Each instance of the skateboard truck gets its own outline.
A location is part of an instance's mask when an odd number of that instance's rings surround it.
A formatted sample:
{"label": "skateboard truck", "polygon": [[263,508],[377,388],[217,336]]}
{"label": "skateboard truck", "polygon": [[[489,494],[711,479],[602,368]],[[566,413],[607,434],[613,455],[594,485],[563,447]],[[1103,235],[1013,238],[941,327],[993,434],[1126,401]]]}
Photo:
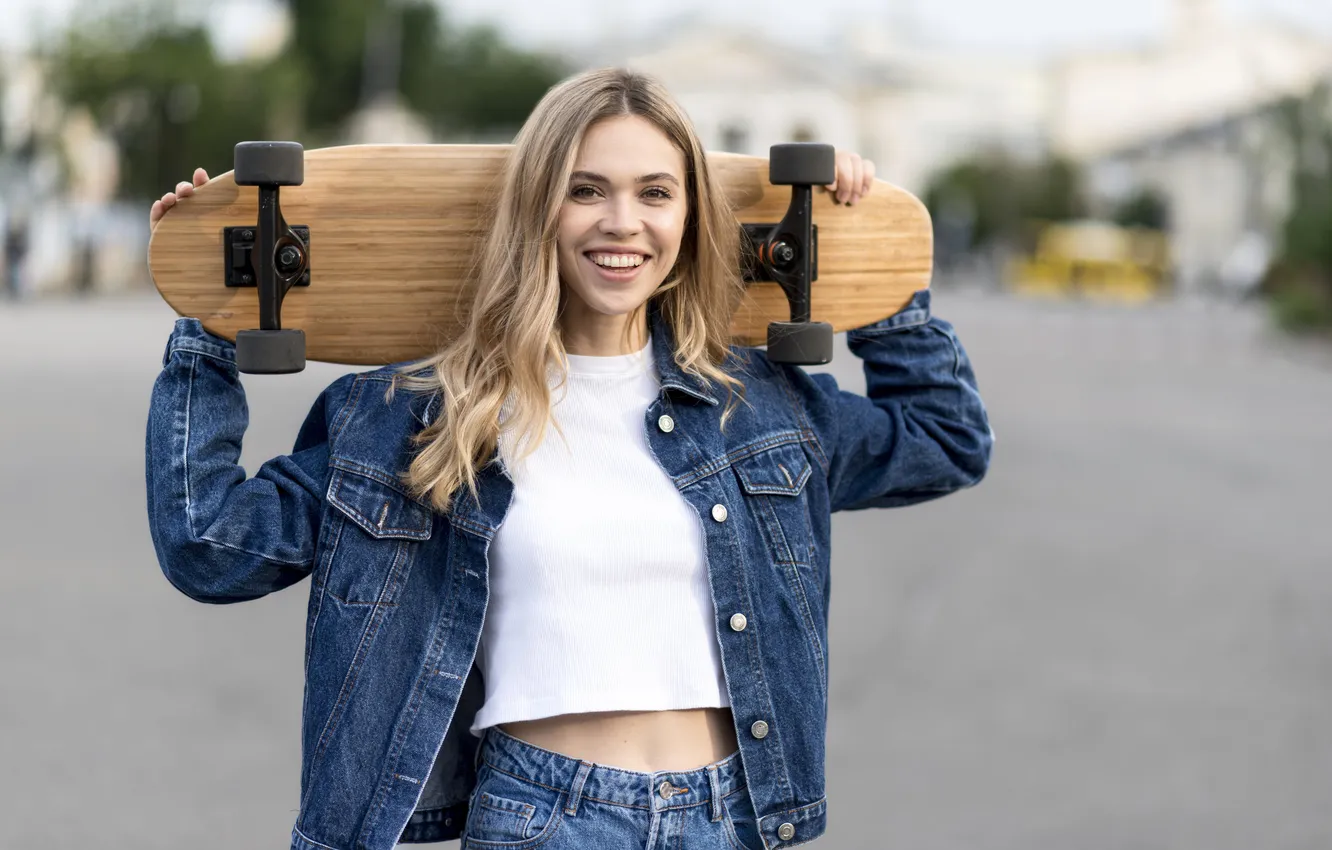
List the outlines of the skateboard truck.
{"label": "skateboard truck", "polygon": [[791,185],[791,200],[785,217],[776,225],[742,224],[743,278],[746,282],[773,281],[780,285],[790,305],[790,322],[769,322],[767,356],[774,362],[805,365],[827,364],[833,358],[833,327],[830,323],[810,321],[810,283],[817,278],[817,229],[812,220],[813,186],[832,184],[836,177],[835,150],[832,145],[809,143],[776,144],[770,148],[769,181],[772,185]]}
{"label": "skateboard truck", "polygon": [[236,337],[236,361],[239,372],[255,374],[284,374],[302,371],[305,365],[305,336],[303,330],[281,328],[281,307],[284,297],[293,285],[309,286],[309,227],[288,225],[280,210],[279,187],[302,185],[304,176],[304,148],[295,142],[241,142],[234,149],[234,182],[239,186],[258,186],[258,220],[254,227],[228,227],[224,229],[226,286],[257,286],[260,312],[260,329],[238,330]]}

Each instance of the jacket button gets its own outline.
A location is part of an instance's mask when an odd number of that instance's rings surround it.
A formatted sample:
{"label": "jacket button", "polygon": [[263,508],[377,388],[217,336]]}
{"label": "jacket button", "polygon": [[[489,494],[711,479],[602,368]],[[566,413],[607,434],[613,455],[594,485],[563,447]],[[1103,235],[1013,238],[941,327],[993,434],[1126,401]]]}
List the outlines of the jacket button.
{"label": "jacket button", "polygon": [[711,512],[714,519],[718,522],[723,522],[727,519],[728,513],[726,507],[722,504],[719,503],[714,505]]}
{"label": "jacket button", "polygon": [[730,626],[735,632],[743,631],[747,625],[747,619],[743,613],[734,613],[730,619]]}
{"label": "jacket button", "polygon": [[764,738],[768,733],[769,728],[767,722],[760,720],[751,725],[751,732],[754,737],[758,739]]}
{"label": "jacket button", "polygon": [[794,837],[795,833],[794,826],[790,823],[784,823],[779,826],[777,834],[779,838],[784,841],[789,841]]}
{"label": "jacket button", "polygon": [[669,433],[673,431],[675,426],[672,418],[667,415],[662,415],[657,422],[659,428],[662,432]]}

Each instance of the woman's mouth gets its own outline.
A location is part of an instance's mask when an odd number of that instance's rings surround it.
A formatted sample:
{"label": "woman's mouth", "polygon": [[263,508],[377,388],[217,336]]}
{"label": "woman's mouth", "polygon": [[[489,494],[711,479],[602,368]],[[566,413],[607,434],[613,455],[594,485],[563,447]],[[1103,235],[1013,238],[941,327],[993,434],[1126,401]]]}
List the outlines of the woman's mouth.
{"label": "woman's mouth", "polygon": [[649,259],[645,254],[632,253],[600,252],[585,252],[584,257],[597,271],[605,279],[617,282],[624,282],[634,279]]}

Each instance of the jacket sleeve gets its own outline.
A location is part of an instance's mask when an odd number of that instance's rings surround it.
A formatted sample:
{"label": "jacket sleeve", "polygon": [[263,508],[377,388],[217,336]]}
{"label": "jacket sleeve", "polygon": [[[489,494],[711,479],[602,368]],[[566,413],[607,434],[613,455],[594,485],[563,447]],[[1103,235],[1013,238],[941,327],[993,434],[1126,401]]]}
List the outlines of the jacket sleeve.
{"label": "jacket sleeve", "polygon": [[826,461],[831,511],[905,506],[934,499],[979,483],[987,471],[994,437],[970,361],[951,324],[930,315],[930,290],[922,290],[898,313],[874,324],[847,332],[848,349],[862,360],[867,385],[865,396],[840,389],[833,375],[786,369],[808,416]]}
{"label": "jacket sleeve", "polygon": [[235,344],[207,333],[197,319],[177,319],[151,394],[146,440],[147,507],[150,532],[160,566],[167,579],[183,593],[201,602],[226,603],[254,599],[293,584],[310,574],[328,477],[329,423],[347,397],[353,374],[344,377],[320,394],[299,431],[292,453],[269,460],[249,479],[238,463],[243,436],[248,424],[248,408],[235,363]]}

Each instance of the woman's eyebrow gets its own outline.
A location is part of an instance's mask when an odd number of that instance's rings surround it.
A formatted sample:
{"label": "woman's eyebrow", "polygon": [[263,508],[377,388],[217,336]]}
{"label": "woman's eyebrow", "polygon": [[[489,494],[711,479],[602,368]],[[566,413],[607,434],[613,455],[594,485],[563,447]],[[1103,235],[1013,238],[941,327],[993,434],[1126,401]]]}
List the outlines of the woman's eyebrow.
{"label": "woman's eyebrow", "polygon": [[[679,180],[670,173],[661,172],[645,175],[637,178],[636,183],[643,183],[667,181],[679,186]],[[583,171],[578,171],[571,174],[570,180],[578,179],[606,184],[612,182],[602,175],[593,172]]]}

